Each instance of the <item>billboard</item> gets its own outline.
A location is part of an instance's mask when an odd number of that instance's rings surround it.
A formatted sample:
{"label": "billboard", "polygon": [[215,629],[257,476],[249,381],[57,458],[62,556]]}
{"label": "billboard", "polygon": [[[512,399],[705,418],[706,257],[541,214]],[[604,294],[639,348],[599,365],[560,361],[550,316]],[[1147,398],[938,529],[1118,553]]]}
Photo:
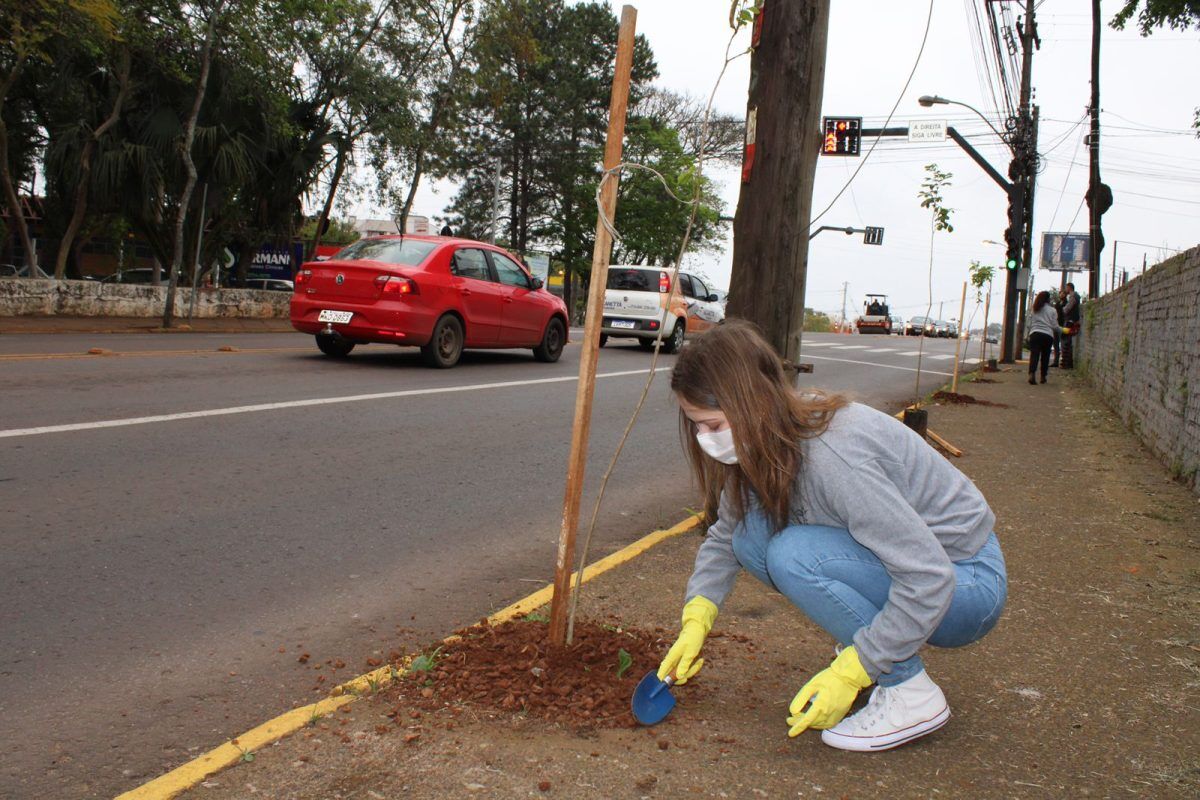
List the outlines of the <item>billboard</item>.
{"label": "billboard", "polygon": [[1088,270],[1089,262],[1090,238],[1089,233],[1062,233],[1044,232],[1043,236],[1040,262],[1041,268],[1045,270],[1079,272]]}
{"label": "billboard", "polygon": [[295,242],[290,244],[275,245],[271,244],[265,245],[255,252],[247,269],[247,279],[275,279],[292,280],[295,272],[303,260],[303,243]]}

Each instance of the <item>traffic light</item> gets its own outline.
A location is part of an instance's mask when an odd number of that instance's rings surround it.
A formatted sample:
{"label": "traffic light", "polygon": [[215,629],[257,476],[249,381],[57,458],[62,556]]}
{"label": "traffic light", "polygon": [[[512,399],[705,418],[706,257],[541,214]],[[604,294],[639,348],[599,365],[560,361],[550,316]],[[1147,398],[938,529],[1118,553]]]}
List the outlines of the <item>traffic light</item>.
{"label": "traffic light", "polygon": [[1005,232],[1006,255],[1005,266],[1006,270],[1017,270],[1020,266],[1023,242],[1024,218],[1023,192],[1021,187],[1014,184],[1009,194],[1008,219],[1008,226]]}
{"label": "traffic light", "polygon": [[823,117],[824,136],[822,150],[822,155],[849,156],[860,156],[862,117]]}

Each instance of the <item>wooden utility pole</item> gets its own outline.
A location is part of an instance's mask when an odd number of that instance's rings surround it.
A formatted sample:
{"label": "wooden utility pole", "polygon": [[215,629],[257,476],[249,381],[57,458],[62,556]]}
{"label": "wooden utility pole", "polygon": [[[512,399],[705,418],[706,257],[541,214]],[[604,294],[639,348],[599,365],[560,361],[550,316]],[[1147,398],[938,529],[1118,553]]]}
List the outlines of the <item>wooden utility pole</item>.
{"label": "wooden utility pole", "polygon": [[1093,298],[1099,296],[1100,257],[1104,242],[1101,230],[1101,216],[1111,202],[1111,194],[1106,205],[1101,198],[1100,158],[1099,154],[1100,136],[1100,50],[1102,22],[1101,17],[1100,0],[1092,0],[1091,85],[1090,105],[1089,160],[1090,167],[1087,199],[1089,210],[1088,297]]}
{"label": "wooden utility pole", "polygon": [[829,0],[765,0],[754,26],[742,186],[735,218],[729,315],[755,322],[789,365],[797,365],[803,320],[808,242],[816,164],[822,141],[820,123],[829,18]]}
{"label": "wooden utility pole", "polygon": [[[570,583],[587,453],[602,316],[612,238],[602,218],[598,218],[583,339],[573,427],[549,626],[550,643],[562,647],[565,643],[570,593]],[[606,172],[621,163],[622,150],[635,36],[636,9],[626,4],[622,9],[603,165]],[[615,218],[618,178],[614,173],[603,184],[600,200],[601,214],[611,222]]]}

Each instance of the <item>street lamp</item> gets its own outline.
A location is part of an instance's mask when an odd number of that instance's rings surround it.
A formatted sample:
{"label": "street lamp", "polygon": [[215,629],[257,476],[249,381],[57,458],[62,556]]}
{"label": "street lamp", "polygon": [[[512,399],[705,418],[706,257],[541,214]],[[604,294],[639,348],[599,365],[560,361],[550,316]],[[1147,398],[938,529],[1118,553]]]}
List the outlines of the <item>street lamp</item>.
{"label": "street lamp", "polygon": [[994,133],[1003,141],[1008,145],[1008,140],[1005,135],[1000,133],[984,114],[974,107],[964,102],[952,100],[935,95],[924,95],[917,99],[920,106],[929,108],[934,105],[949,104],[958,105],[966,108],[972,111],[983,120]]}

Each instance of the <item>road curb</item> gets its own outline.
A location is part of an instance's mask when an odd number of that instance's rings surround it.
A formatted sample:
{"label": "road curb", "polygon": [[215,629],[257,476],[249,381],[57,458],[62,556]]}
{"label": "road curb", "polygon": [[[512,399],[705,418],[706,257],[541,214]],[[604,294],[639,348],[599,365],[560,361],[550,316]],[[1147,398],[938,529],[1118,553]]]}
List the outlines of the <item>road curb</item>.
{"label": "road curb", "polygon": [[[403,670],[389,664],[359,676],[332,689],[329,697],[315,703],[293,709],[262,724],[149,782],[117,796],[116,800],[166,800],[194,787],[211,775],[244,760],[253,760],[253,753],[295,732],[363,696],[374,692],[403,674]],[[693,514],[670,528],[656,531],[584,568],[582,581],[586,582],[640,555],[659,543],[693,529],[701,522],[701,515]],[[487,617],[488,623],[499,624],[529,613],[550,601],[554,585],[547,586]],[[577,573],[572,573],[571,582],[575,580]],[[450,636],[442,641],[449,641],[456,637]]]}

